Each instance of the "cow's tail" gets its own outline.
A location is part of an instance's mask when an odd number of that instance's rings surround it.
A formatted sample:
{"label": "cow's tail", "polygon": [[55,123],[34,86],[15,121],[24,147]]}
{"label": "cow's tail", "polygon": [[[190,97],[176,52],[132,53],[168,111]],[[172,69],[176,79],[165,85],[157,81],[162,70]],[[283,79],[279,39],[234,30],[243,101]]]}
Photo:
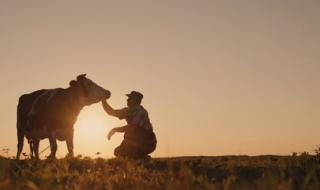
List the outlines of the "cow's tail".
{"label": "cow's tail", "polygon": [[20,157],[20,155],[23,149],[24,139],[25,133],[24,135],[24,130],[26,119],[26,114],[25,114],[23,109],[22,102],[23,97],[24,96],[20,97],[17,109],[17,138],[18,142],[17,147],[17,152],[16,159],[19,159]]}

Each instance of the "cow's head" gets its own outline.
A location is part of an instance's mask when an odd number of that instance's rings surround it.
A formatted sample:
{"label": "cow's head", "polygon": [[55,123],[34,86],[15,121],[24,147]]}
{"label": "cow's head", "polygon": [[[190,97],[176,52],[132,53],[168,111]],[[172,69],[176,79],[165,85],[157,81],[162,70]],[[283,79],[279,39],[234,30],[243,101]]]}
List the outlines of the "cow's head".
{"label": "cow's head", "polygon": [[107,99],[109,98],[111,94],[110,91],[107,90],[98,85],[94,82],[86,77],[86,74],[82,74],[78,76],[76,80],[72,80],[69,84],[70,84],[71,88],[75,89],[79,92],[80,96],[80,97],[85,105],[89,105],[95,103],[96,103],[102,100]]}

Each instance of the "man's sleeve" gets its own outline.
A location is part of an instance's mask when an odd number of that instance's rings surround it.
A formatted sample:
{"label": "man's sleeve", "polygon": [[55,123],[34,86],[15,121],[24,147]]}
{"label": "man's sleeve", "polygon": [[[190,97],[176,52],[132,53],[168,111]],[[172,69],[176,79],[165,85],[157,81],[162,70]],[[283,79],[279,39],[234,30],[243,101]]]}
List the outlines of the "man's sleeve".
{"label": "man's sleeve", "polygon": [[124,109],[114,110],[112,114],[112,115],[119,118],[121,120],[126,118],[127,116],[127,112],[128,112],[127,108],[122,108]]}

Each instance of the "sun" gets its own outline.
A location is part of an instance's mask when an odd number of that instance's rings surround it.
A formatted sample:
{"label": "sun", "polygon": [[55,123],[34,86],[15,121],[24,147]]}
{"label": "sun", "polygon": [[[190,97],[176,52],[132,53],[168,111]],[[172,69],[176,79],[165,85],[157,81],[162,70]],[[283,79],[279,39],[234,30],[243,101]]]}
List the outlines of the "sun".
{"label": "sun", "polygon": [[113,150],[117,143],[119,143],[116,138],[112,141],[107,141],[107,134],[111,128],[117,124],[111,118],[111,117],[106,114],[100,105],[93,105],[84,108],[79,115],[77,120],[74,126],[74,140],[75,154],[80,154],[86,156],[95,156],[98,151],[102,156],[107,157],[113,157]]}
{"label": "sun", "polygon": [[77,122],[75,124],[75,133],[84,140],[87,139],[93,139],[100,138],[105,135],[107,131],[108,125],[106,118],[101,117],[101,115],[94,109],[85,109],[79,114]]}

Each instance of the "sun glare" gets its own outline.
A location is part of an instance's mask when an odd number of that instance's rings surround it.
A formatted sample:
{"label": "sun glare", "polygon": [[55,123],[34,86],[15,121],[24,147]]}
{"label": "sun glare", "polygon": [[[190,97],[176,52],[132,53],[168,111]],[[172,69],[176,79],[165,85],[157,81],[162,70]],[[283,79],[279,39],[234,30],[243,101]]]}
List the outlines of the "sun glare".
{"label": "sun glare", "polygon": [[75,154],[81,154],[87,156],[94,156],[98,151],[102,156],[106,157],[110,157],[113,155],[112,151],[115,145],[115,141],[107,141],[107,134],[114,125],[112,119],[105,114],[100,105],[95,105],[84,108],[79,115],[76,123],[74,129],[74,134]]}

